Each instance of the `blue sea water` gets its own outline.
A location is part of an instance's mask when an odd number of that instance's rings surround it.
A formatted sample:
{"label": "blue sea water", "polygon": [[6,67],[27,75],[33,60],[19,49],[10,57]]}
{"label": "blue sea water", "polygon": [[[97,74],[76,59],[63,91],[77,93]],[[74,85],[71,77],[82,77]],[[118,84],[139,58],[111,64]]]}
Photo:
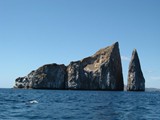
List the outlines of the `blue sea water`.
{"label": "blue sea water", "polygon": [[30,90],[8,89],[0,89],[0,120],[30,120],[28,119],[37,120],[160,120],[160,92],[122,92],[100,91],[76,91],[54,90]]}

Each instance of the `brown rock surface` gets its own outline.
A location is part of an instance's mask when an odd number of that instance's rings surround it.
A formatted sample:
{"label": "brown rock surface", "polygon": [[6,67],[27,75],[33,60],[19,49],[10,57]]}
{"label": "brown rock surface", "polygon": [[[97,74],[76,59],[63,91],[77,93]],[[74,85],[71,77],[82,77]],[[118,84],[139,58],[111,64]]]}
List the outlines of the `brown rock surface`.
{"label": "brown rock surface", "polygon": [[70,89],[91,90],[123,90],[124,86],[123,81],[122,68],[120,56],[118,41],[116,43],[110,46],[100,50],[97,52],[92,56],[85,58],[82,60],[74,62],[71,62],[68,66],[53,64],[45,65],[41,67],[35,71],[33,71],[25,77],[21,77],[16,79],[15,88],[24,88],[45,89]]}
{"label": "brown rock surface", "polygon": [[130,91],[145,91],[145,80],[142,72],[140,63],[137,51],[135,48],[134,51],[133,50],[131,61],[129,66],[128,77],[128,81],[127,90]]}
{"label": "brown rock surface", "polygon": [[67,67],[68,79],[66,84],[66,88],[69,89],[83,89],[102,90],[123,90],[123,85],[124,87],[123,81],[122,68],[119,50],[119,47],[118,42],[114,44],[113,45],[100,50],[95,54],[94,55],[83,59],[83,60],[75,62],[71,62],[69,66]]}
{"label": "brown rock surface", "polygon": [[64,89],[65,87],[64,88],[65,83],[66,67],[63,65],[51,64],[47,64],[49,65],[45,65],[41,67],[34,71],[33,71],[26,76],[24,77],[17,78],[16,81],[15,88],[25,88],[42,89]]}

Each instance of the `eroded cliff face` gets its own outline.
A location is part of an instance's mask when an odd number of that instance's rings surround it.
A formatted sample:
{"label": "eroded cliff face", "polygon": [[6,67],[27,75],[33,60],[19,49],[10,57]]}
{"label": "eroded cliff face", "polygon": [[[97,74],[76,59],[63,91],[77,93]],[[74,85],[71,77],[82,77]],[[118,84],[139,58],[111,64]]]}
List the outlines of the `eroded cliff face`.
{"label": "eroded cliff face", "polygon": [[42,89],[63,89],[65,88],[64,84],[65,85],[66,67],[65,65],[49,64],[47,65],[45,65],[41,67],[34,71],[33,71],[26,76],[24,77],[17,78],[15,82],[15,88],[25,88]]}
{"label": "eroded cliff face", "polygon": [[122,69],[121,61],[118,42],[110,46],[100,50],[97,52],[92,56],[85,58],[82,60],[74,62],[71,62],[68,66],[53,64],[49,65],[45,65],[41,67],[37,70],[32,72],[25,77],[17,78],[16,81],[15,87],[18,88],[25,88],[46,89],[67,89],[94,90],[123,90],[124,86],[123,80]]}
{"label": "eroded cliff face", "polygon": [[120,56],[119,47],[118,43],[113,44],[113,45],[100,50],[95,54],[94,55],[84,59],[80,61],[75,62],[71,62],[69,66],[67,67],[67,71],[68,79],[66,85],[67,89],[82,89],[107,90],[123,90],[124,85],[123,82],[122,68]]}
{"label": "eroded cliff face", "polygon": [[140,63],[137,51],[135,48],[134,51],[133,50],[131,61],[129,66],[128,75],[128,81],[127,90],[130,91],[145,91],[145,79],[143,75],[143,72],[142,72]]}

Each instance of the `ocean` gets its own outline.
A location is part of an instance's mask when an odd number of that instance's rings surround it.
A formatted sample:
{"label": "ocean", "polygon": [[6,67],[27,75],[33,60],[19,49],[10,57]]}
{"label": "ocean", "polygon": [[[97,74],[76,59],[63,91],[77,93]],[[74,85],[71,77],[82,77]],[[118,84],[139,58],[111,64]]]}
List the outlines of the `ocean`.
{"label": "ocean", "polygon": [[61,90],[33,90],[11,89],[0,89],[0,120],[31,120],[29,119],[36,120],[160,120],[160,92],[122,92],[100,91],[75,91],[67,90],[69,91]]}

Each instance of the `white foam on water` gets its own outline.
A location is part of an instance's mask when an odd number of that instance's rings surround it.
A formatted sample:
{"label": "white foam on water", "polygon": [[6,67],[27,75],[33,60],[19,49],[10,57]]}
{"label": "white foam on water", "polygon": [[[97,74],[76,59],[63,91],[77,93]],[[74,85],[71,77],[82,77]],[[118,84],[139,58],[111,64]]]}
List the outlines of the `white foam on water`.
{"label": "white foam on water", "polygon": [[28,102],[31,104],[37,104],[39,102],[35,100],[32,100]]}

